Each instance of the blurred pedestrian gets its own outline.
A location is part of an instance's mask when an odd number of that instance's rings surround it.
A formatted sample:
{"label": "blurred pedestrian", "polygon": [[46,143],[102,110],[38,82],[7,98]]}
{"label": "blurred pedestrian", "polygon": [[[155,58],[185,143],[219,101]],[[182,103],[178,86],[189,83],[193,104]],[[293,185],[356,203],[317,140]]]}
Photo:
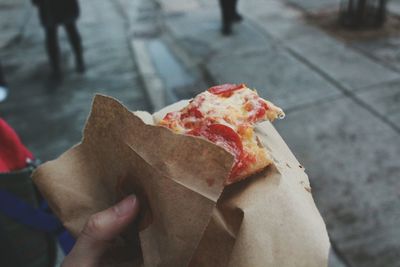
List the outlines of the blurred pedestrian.
{"label": "blurred pedestrian", "polygon": [[223,35],[231,35],[232,33],[232,24],[235,22],[239,22],[242,20],[242,16],[237,12],[237,0],[219,0],[220,7],[222,16],[222,30],[221,30]]}
{"label": "blurred pedestrian", "polygon": [[3,72],[1,62],[0,63],[0,102],[4,101],[6,98],[8,94],[8,90],[7,85]]}
{"label": "blurred pedestrian", "polygon": [[83,56],[83,51],[81,42],[81,38],[76,25],[76,21],[80,14],[78,0],[32,0],[33,4],[38,8],[39,15],[41,23],[44,28],[46,37],[46,48],[52,70],[53,78],[61,79],[60,54],[58,42],[57,29],[59,25],[63,25],[66,31],[70,43],[75,56],[76,69],[79,73],[83,73],[85,70],[85,66]]}

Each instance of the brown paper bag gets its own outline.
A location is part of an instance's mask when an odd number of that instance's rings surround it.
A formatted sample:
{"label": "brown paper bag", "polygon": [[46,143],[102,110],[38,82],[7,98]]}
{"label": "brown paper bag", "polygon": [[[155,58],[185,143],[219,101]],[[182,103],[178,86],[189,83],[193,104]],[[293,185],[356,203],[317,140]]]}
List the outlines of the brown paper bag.
{"label": "brown paper bag", "polygon": [[[91,112],[84,131],[82,142],[66,152],[56,160],[45,163],[34,173],[33,178],[54,212],[76,237],[91,215],[112,205],[127,194],[134,193],[138,195],[142,212],[140,222],[124,234],[122,240],[109,255],[108,266],[124,266],[135,259],[135,266],[298,266],[311,267],[327,266],[329,246],[329,241],[324,223],[312,199],[308,179],[304,171],[279,135],[270,123],[262,123],[257,129],[257,134],[274,158],[274,163],[264,171],[246,180],[223,188],[223,181],[229,174],[233,161],[232,155],[216,145],[200,138],[175,134],[165,128],[151,125],[169,111],[178,109],[188,102],[181,101],[153,115],[143,112],[132,113],[117,101],[109,97],[97,95],[94,100]],[[139,237],[135,237],[137,226],[140,230]]]}

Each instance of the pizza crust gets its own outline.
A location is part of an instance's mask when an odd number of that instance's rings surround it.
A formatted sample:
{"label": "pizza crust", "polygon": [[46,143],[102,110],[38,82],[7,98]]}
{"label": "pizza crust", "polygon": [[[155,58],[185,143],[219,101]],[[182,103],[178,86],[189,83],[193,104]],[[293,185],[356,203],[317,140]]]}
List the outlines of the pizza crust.
{"label": "pizza crust", "polygon": [[228,185],[242,180],[248,177],[260,172],[270,165],[273,162],[271,157],[268,153],[264,146],[257,136],[255,137],[257,144],[257,150],[253,149],[256,159],[255,163],[248,166],[248,168],[243,171],[236,176],[232,177],[230,177],[226,180],[226,184]]}

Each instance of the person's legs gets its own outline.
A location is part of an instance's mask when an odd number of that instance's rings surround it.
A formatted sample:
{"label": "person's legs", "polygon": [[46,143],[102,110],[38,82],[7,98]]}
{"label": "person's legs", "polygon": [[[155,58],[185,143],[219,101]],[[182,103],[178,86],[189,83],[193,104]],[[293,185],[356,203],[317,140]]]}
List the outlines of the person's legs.
{"label": "person's legs", "polygon": [[238,22],[242,20],[242,16],[237,12],[237,1],[239,0],[232,0],[232,19],[234,22]]}
{"label": "person's legs", "polygon": [[49,60],[52,70],[53,74],[56,79],[61,78],[60,59],[60,55],[58,42],[57,35],[57,26],[53,26],[55,27],[47,27],[45,28],[46,38],[46,47]]}
{"label": "person's legs", "polygon": [[221,11],[222,21],[222,33],[225,35],[230,35],[232,32],[232,22],[231,18],[232,10],[232,0],[219,0],[220,7]]}
{"label": "person's legs", "polygon": [[81,73],[85,72],[85,66],[83,56],[83,51],[81,42],[81,38],[77,28],[75,22],[71,22],[64,25],[71,45],[75,55],[76,65],[77,71]]}
{"label": "person's legs", "polygon": [[3,73],[1,61],[0,64],[0,86],[1,86],[5,87],[6,85],[6,81]]}

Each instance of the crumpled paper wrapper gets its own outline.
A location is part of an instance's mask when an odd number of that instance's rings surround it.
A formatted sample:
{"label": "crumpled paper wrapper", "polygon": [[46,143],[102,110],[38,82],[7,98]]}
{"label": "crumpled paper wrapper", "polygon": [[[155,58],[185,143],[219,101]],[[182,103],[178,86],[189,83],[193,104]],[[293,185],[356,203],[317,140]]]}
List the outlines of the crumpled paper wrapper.
{"label": "crumpled paper wrapper", "polygon": [[55,213],[74,236],[78,236],[84,225],[91,215],[114,204],[126,195],[134,193],[139,197],[141,212],[139,222],[126,231],[111,250],[104,262],[105,266],[133,266],[155,266],[224,266],[241,267],[274,266],[319,267],[328,265],[329,240],[324,223],[313,201],[308,179],[302,167],[272,125],[268,122],[261,123],[256,130],[258,136],[274,159],[274,163],[262,172],[243,181],[224,188],[223,181],[229,174],[233,161],[233,156],[221,148],[201,138],[175,134],[168,129],[152,125],[170,111],[179,109],[188,103],[183,100],[152,115],[145,112],[131,112],[115,99],[97,94],[94,100],[91,112],[84,130],[82,142],[66,152],[57,159],[46,163],[39,167],[33,175],[33,179]]}

